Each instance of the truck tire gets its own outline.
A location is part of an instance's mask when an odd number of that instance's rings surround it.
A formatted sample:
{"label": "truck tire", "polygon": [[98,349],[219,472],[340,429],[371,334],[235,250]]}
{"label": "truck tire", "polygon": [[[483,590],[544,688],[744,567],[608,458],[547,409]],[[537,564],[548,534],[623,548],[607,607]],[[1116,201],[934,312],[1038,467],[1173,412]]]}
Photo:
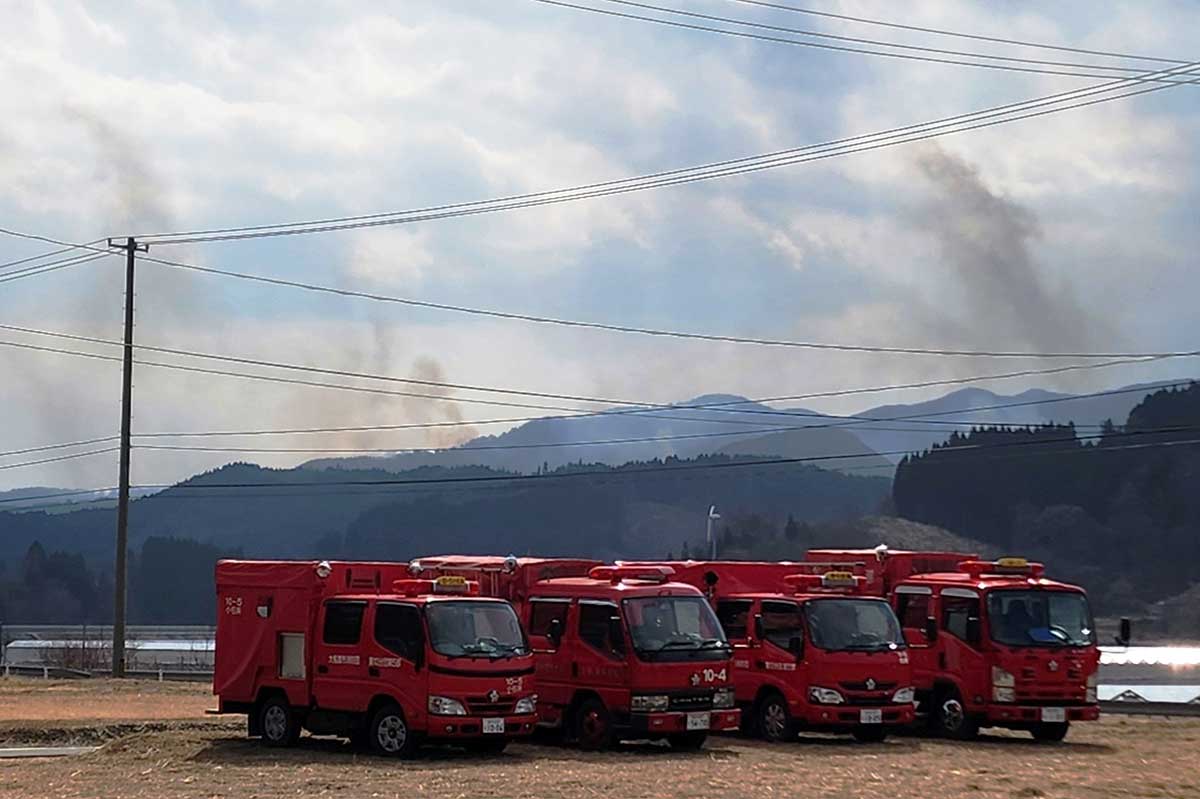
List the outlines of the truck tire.
{"label": "truck tire", "polygon": [[400,706],[389,702],[379,707],[372,716],[368,726],[368,736],[372,750],[378,754],[390,757],[406,757],[411,755],[417,747],[416,735],[409,727]]}
{"label": "truck tire", "polygon": [[601,700],[593,697],[583,700],[575,711],[573,720],[574,736],[580,748],[585,750],[596,751],[609,748],[613,742],[613,738],[611,716]]}
{"label": "truck tire", "polygon": [[873,725],[869,726],[859,726],[854,728],[852,732],[853,737],[858,741],[864,743],[880,743],[886,740],[887,736],[887,729],[878,725]]}
{"label": "truck tire", "polygon": [[669,735],[667,739],[672,748],[682,751],[697,751],[701,749],[708,736],[707,732],[687,732]]}
{"label": "truck tire", "polygon": [[938,694],[934,701],[932,717],[934,731],[940,736],[956,740],[971,740],[977,737],[979,728],[978,721],[969,715],[957,689],[949,688]]}
{"label": "truck tire", "polygon": [[262,701],[257,710],[258,721],[257,726],[264,743],[270,746],[285,747],[295,745],[300,735],[300,727],[299,720],[285,697],[273,694]]}
{"label": "truck tire", "polygon": [[773,692],[762,697],[755,709],[754,728],[757,735],[770,742],[780,742],[792,739],[793,725],[786,700],[781,694]]}
{"label": "truck tire", "polygon": [[1042,722],[1035,725],[1031,730],[1031,732],[1035,740],[1041,742],[1061,742],[1067,734],[1069,729],[1069,722]]}

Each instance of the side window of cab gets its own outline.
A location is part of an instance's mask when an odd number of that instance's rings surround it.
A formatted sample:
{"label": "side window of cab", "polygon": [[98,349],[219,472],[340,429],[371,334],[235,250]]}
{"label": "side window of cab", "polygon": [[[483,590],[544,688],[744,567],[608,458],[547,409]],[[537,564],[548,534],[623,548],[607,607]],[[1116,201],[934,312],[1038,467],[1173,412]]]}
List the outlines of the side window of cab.
{"label": "side window of cab", "polygon": [[751,600],[720,600],[717,605],[716,614],[727,638],[733,641],[743,641],[749,637],[750,615],[753,603]]}
{"label": "side window of cab", "polygon": [[980,599],[973,591],[951,588],[942,590],[940,598],[940,627],[946,633],[976,648],[980,645]]}
{"label": "side window of cab", "polygon": [[527,623],[527,632],[532,648],[543,650],[556,650],[566,629],[567,618],[570,605],[570,599],[550,598],[533,598],[529,604],[529,617]]}

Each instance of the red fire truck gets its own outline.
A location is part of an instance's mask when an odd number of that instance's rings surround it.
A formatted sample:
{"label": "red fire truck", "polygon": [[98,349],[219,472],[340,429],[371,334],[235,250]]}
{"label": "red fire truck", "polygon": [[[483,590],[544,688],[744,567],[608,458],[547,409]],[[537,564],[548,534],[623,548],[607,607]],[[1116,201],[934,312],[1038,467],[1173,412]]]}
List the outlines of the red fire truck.
{"label": "red fire truck", "polygon": [[[927,714],[934,730],[951,738],[968,739],[985,726],[1027,730],[1039,741],[1062,741],[1071,722],[1098,719],[1097,676],[1099,657],[1095,627],[1085,592],[1079,587],[1046,579],[1043,565],[1012,557],[985,563],[972,554],[894,551],[881,547],[874,550],[813,550],[806,556],[815,561],[869,559],[868,588],[890,599],[903,627],[913,665],[919,709]],[[1127,622],[1121,636],[1128,638]]]}
{"label": "red fire truck", "polygon": [[405,756],[425,740],[449,742],[488,752],[500,752],[512,738],[530,734],[537,723],[533,657],[514,610],[506,601],[478,596],[478,586],[459,576],[415,580],[404,563],[298,562],[222,560],[216,565],[217,619],[214,685],[221,713],[247,713],[249,733],[276,747],[295,744],[302,728],[316,734],[345,736],[384,755]]}
{"label": "red fire truck", "polygon": [[697,588],[670,580],[670,568],[613,566],[587,560],[453,556],[422,558],[411,564],[414,575],[459,575],[480,583],[483,594],[508,600],[517,608],[533,647],[538,682],[540,720],[586,749],[600,749],[619,739],[667,739],[675,748],[699,749],[710,730],[737,730],[740,718],[730,680],[731,649],[711,608]]}
{"label": "red fire truck", "polygon": [[846,732],[863,741],[883,741],[889,730],[912,723],[914,716],[912,670],[899,623],[886,600],[865,593],[866,578],[848,571],[856,565],[832,564],[772,562],[666,562],[674,571],[674,579],[694,585],[707,594],[734,649],[733,670],[736,698],[750,731],[773,742],[792,738],[801,730]]}

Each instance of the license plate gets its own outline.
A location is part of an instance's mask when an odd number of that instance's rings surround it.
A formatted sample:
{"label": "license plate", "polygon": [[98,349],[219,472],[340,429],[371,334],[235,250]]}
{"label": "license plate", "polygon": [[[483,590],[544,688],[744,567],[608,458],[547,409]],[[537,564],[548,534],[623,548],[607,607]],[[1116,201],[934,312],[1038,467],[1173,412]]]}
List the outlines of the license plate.
{"label": "license plate", "polygon": [[1041,710],[1041,720],[1045,722],[1062,722],[1066,721],[1066,712],[1065,708],[1056,708],[1048,707]]}
{"label": "license plate", "polygon": [[710,713],[688,713],[686,719],[686,729],[690,731],[693,730],[709,730],[711,722]]}
{"label": "license plate", "polygon": [[501,734],[505,732],[505,720],[502,718],[486,718],[482,720],[482,732],[485,734]]}
{"label": "license plate", "polygon": [[860,723],[865,724],[882,724],[883,720],[882,710],[878,709],[864,709],[860,711]]}

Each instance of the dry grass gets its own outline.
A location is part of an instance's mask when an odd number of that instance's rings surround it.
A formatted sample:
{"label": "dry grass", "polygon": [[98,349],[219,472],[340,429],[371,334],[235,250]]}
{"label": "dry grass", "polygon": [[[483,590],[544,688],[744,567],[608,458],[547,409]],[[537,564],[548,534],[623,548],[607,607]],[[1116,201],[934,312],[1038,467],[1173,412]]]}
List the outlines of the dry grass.
{"label": "dry grass", "polygon": [[[295,750],[272,750],[245,738],[233,722],[201,724],[193,717],[152,731],[134,732],[108,743],[94,755],[71,759],[0,762],[0,797],[281,797],[285,796],[524,797],[696,797],[755,799],[770,797],[981,797],[1200,797],[1200,721],[1115,718],[1076,726],[1066,744],[1037,746],[1024,735],[993,735],[967,745],[912,737],[894,738],[881,745],[858,745],[839,738],[812,737],[795,744],[770,746],[735,738],[714,738],[700,754],[676,753],[655,745],[631,745],[610,753],[590,754],[550,745],[519,745],[500,757],[480,758],[450,749],[428,750],[413,762],[395,762],[361,754],[343,743],[306,737]],[[102,685],[99,696],[128,694]],[[0,697],[6,705],[12,693],[0,682]],[[165,696],[188,696],[183,689],[167,688]],[[149,689],[142,693],[154,703],[162,696]]]}

